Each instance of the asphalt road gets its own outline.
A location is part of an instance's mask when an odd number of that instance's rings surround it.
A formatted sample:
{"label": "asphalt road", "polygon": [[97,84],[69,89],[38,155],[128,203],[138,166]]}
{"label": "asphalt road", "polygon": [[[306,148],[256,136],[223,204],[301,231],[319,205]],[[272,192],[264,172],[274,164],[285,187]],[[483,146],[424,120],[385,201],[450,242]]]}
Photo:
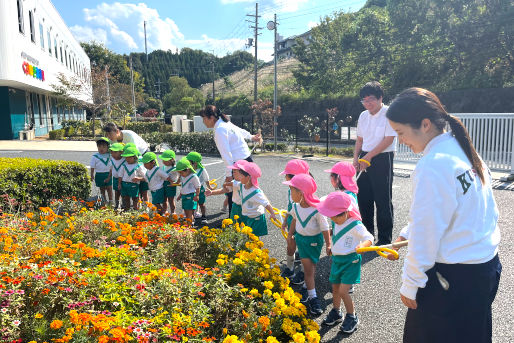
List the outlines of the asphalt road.
{"label": "asphalt road", "polygon": [[[361,283],[355,287],[354,300],[360,321],[359,329],[351,335],[338,334],[339,327],[321,327],[322,342],[401,342],[406,309],[401,302],[398,291],[401,284],[401,275],[402,259],[406,251],[402,251],[400,260],[394,262],[385,260],[374,253],[368,253],[363,256],[363,265]],[[508,243],[514,241],[514,233],[511,229],[514,219],[514,192],[507,190],[495,190],[494,193],[500,213],[500,225],[502,229],[502,242],[500,246],[500,258],[503,265],[503,271],[499,289],[493,308],[493,343],[514,342],[514,309],[512,305],[514,301],[514,252],[509,248]],[[287,187],[282,185],[283,177],[277,175],[287,163],[287,157],[255,156],[255,160],[262,169],[263,176],[260,181],[261,188],[275,207],[285,208],[287,204]],[[395,216],[394,238],[406,223],[411,199],[411,180],[406,171],[396,171],[393,187],[393,200]],[[45,151],[0,151],[0,157],[28,157],[76,161],[88,165],[92,154],[87,152]],[[317,268],[316,285],[318,296],[322,301],[323,315],[314,319],[320,324],[331,308],[331,288],[328,280],[330,268],[330,259],[323,254]],[[276,258],[279,263],[284,263],[286,254],[285,240],[278,229],[268,222],[269,235],[262,238],[272,257]],[[311,171],[318,184],[318,196],[328,194],[331,190],[328,174],[323,172],[333,164],[319,160],[310,160]],[[207,197],[207,214],[211,225],[215,225],[227,215],[219,213],[224,196]],[[219,158],[206,157],[203,161],[211,178],[215,178],[223,175],[224,167]]]}

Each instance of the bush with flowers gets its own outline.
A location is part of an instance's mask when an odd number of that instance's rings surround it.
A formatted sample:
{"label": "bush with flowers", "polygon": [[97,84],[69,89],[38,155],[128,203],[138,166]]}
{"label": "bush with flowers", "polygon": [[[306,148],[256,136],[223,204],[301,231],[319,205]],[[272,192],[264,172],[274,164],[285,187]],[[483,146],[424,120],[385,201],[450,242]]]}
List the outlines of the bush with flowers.
{"label": "bush with flowers", "polygon": [[318,325],[306,317],[306,308],[299,300],[299,294],[294,292],[280,275],[280,270],[259,239],[243,224],[226,219],[220,228],[193,228],[182,218],[134,212],[117,213],[107,209],[96,210],[83,207],[74,212],[64,212],[63,208],[74,209],[57,202],[34,213],[27,213],[23,216],[7,214],[0,215],[0,340],[6,342],[169,342],[319,342]]}

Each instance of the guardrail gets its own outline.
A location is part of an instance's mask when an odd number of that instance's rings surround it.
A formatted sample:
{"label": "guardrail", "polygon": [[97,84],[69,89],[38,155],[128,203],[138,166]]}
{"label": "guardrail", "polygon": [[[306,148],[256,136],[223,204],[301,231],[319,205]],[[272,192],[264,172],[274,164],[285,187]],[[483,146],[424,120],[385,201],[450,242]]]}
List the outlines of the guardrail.
{"label": "guardrail", "polygon": [[[459,118],[467,129],[473,143],[479,154],[487,165],[492,170],[509,172],[514,173],[514,113],[453,113],[453,115]],[[405,162],[416,162],[421,156],[421,154],[414,154],[407,146],[397,143],[397,151],[395,154],[395,160]]]}

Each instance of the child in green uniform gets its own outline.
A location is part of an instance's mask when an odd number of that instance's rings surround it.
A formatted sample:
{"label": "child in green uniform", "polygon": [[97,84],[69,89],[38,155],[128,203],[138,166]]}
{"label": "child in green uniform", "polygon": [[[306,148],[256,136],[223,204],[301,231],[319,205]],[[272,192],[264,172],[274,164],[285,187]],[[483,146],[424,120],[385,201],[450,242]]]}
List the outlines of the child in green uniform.
{"label": "child in green uniform", "polygon": [[177,202],[182,199],[182,207],[184,211],[186,219],[190,219],[192,226],[194,223],[194,212],[197,207],[197,203],[199,199],[200,188],[201,184],[196,172],[190,163],[186,158],[181,158],[183,159],[179,160],[176,166],[176,171],[180,174],[181,178],[181,192],[177,198]]}
{"label": "child in green uniform", "polygon": [[113,179],[113,186],[115,193],[114,192],[115,198],[115,209],[119,208],[119,204],[121,195],[121,189],[118,188],[119,182],[118,183],[119,174],[120,170],[125,162],[125,159],[121,156],[123,152],[123,143],[112,143],[109,149],[111,154],[111,161],[110,159],[111,167],[111,171]]}
{"label": "child in green uniform", "polygon": [[177,183],[179,178],[179,174],[175,171],[175,152],[172,150],[165,150],[160,156],[160,158],[163,162],[163,170],[171,177],[171,181],[164,181],[164,190],[166,199],[166,203],[169,204],[171,214],[175,214],[176,207],[175,202],[176,191],[177,187],[172,185]]}
{"label": "child in green uniform", "polygon": [[149,187],[152,197],[152,204],[156,206],[157,209],[160,214],[164,214],[165,208],[164,203],[165,205],[165,200],[164,181],[171,182],[171,177],[164,171],[158,166],[157,160],[157,156],[152,152],[147,152],[143,155],[142,162],[146,170],[144,177],[145,181],[148,183]]}
{"label": "child in green uniform", "polygon": [[200,208],[201,213],[200,222],[201,225],[207,225],[206,214],[206,210],[205,203],[206,199],[205,192],[205,187],[210,190],[211,188],[209,181],[209,176],[206,169],[204,167],[201,162],[202,158],[201,154],[194,151],[189,153],[186,157],[190,162],[193,167],[196,171],[196,173],[200,181],[201,186],[200,191],[198,204]]}
{"label": "child in green uniform", "polygon": [[93,155],[90,164],[91,179],[94,180],[96,187],[100,188],[101,195],[103,199],[107,199],[106,194],[109,200],[109,204],[112,204],[112,178],[110,161],[109,146],[110,142],[107,138],[103,137],[96,141],[98,152]]}
{"label": "child in green uniform", "polygon": [[122,154],[126,161],[120,170],[120,174],[118,186],[121,190],[121,194],[123,202],[123,208],[128,210],[131,206],[131,199],[133,209],[137,210],[139,207],[139,183],[144,179],[145,169],[143,166],[138,163],[138,157],[139,153],[137,148],[129,146],[125,148]]}

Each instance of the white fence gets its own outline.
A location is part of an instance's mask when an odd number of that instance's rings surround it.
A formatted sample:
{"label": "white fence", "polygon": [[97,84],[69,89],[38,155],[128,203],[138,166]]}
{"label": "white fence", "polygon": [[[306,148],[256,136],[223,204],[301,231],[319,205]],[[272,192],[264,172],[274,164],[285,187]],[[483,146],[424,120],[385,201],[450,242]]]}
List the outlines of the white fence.
{"label": "white fence", "polygon": [[[454,115],[460,119],[469,132],[472,141],[479,154],[491,170],[509,172],[514,173],[514,113],[454,113]],[[406,146],[402,144],[397,144],[397,151],[395,155],[395,160],[416,162],[421,156],[421,154],[415,154]]]}

